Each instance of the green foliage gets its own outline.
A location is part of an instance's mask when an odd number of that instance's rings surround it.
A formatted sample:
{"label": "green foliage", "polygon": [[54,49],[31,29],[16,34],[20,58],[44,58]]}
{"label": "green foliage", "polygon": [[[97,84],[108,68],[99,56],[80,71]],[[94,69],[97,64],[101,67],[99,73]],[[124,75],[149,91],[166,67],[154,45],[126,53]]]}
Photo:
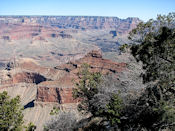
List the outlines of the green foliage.
{"label": "green foliage", "polygon": [[22,129],[23,119],[22,109],[20,103],[20,97],[18,96],[14,98],[10,99],[10,98],[7,93],[7,92],[4,91],[3,93],[0,93],[0,130],[20,130]]}
{"label": "green foliage", "polygon": [[129,47],[129,45],[128,44],[124,44],[120,46],[119,49],[121,52],[126,52]]}
{"label": "green foliage", "polygon": [[127,120],[133,124],[137,127],[143,127],[149,130],[159,130],[167,128],[171,129],[175,129],[175,74],[175,13],[171,13],[166,16],[159,15],[156,20],[150,20],[144,24],[143,22],[138,25],[136,29],[131,32],[129,38],[134,42],[140,44],[136,44],[131,47],[131,52],[137,61],[141,61],[143,64],[143,69],[145,69],[145,73],[143,76],[144,83],[153,82],[145,91],[141,97],[136,100],[135,105],[131,110],[134,109],[139,110],[138,114],[127,118],[135,120],[133,121]]}
{"label": "green foliage", "polygon": [[99,73],[93,73],[89,72],[89,65],[85,64],[83,64],[81,69],[82,69],[79,73],[79,77],[81,78],[79,82],[80,83],[76,83],[77,89],[76,87],[73,91],[73,97],[76,98],[80,98],[81,100],[81,104],[79,104],[78,109],[81,111],[90,112],[95,115],[95,112],[97,111],[93,111],[93,107],[90,102],[93,98],[94,95],[98,93],[98,85],[100,84],[101,80],[101,74]]}
{"label": "green foliage", "polygon": [[154,40],[152,43],[150,40],[146,40],[141,43],[141,45],[136,45],[132,46],[131,51],[132,49],[132,53],[138,61],[142,61],[143,63],[143,67],[146,71],[145,75],[144,76],[144,80],[145,82],[157,80],[165,80],[169,79],[173,80],[175,77],[174,73],[175,69],[175,43],[175,38],[174,29],[170,29],[166,27],[161,27],[159,30],[159,34],[155,34],[154,36]]}
{"label": "green foliage", "polygon": [[120,116],[122,109],[122,99],[117,95],[119,94],[114,94],[111,99],[109,104],[107,106],[108,111],[107,112],[106,116],[109,121],[110,121],[111,125],[117,124],[120,123]]}
{"label": "green foliage", "polygon": [[[146,91],[142,93],[142,95],[138,98],[130,103],[130,105],[126,106],[124,112],[123,110],[123,114],[125,117],[125,121],[121,121],[124,126],[129,125],[130,127],[134,127],[139,130],[144,129],[155,131],[164,129],[166,128],[173,129],[174,127],[173,123],[175,122],[175,111],[173,103],[165,100],[164,95],[165,92],[161,89],[164,89],[159,87],[159,89],[156,85],[154,86],[147,87]],[[136,112],[138,113],[133,113]]]}
{"label": "green foliage", "polygon": [[129,37],[130,40],[134,41],[134,43],[141,43],[146,40],[147,42],[147,40],[152,41],[154,41],[154,34],[157,34],[159,30],[161,27],[165,27],[170,28],[170,29],[175,28],[175,13],[173,12],[174,13],[169,13],[166,17],[166,15],[161,16],[163,15],[158,15],[156,20],[151,19],[145,23],[144,22],[140,22],[137,27],[138,28],[133,29],[129,34],[130,34]]}
{"label": "green foliage", "polygon": [[[136,29],[133,30],[130,34],[130,39],[134,41],[132,42],[138,42],[139,40],[140,44],[138,45],[134,45],[131,47],[131,51],[133,55],[137,60],[142,62],[143,63],[143,67],[146,71],[143,77],[144,78],[144,82],[156,81],[160,83],[160,85],[164,85],[164,88],[170,88],[174,87],[175,75],[175,13],[171,13],[166,16],[164,16],[158,15],[157,20],[149,20],[148,22],[139,24]],[[139,38],[142,37],[142,39]]]}
{"label": "green foliage", "polygon": [[50,115],[57,115],[58,114],[60,109],[59,108],[54,106],[50,113]]}
{"label": "green foliage", "polygon": [[26,128],[25,131],[35,131],[36,129],[36,125],[35,125],[31,122],[24,128]]}

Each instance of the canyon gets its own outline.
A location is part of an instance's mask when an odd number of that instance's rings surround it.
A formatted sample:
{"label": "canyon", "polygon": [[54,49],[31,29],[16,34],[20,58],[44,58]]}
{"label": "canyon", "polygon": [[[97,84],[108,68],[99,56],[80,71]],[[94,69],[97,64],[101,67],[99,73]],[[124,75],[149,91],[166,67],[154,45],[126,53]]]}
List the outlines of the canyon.
{"label": "canyon", "polygon": [[128,32],[135,28],[138,23],[142,21],[137,18],[118,19],[118,17],[114,17],[76,16],[0,16],[0,48],[1,56],[0,60],[2,64],[1,65],[16,58],[30,58],[46,66],[51,66],[51,67],[62,64],[74,59],[78,59],[84,56],[85,54],[93,49],[102,49],[105,58],[111,52],[115,53],[118,51],[118,47],[122,44],[129,43],[127,38]]}
{"label": "canyon", "polygon": [[135,64],[133,58],[127,54],[119,54],[118,46],[126,43],[130,40],[127,39],[128,34],[141,20],[134,18],[120,19],[116,17],[74,16],[0,16],[0,92],[7,91],[10,96],[13,97],[20,95],[21,99],[21,103],[24,107],[24,118],[26,123],[32,122],[37,125],[37,131],[42,130],[45,123],[53,117],[49,114],[53,107],[57,107],[61,110],[75,110],[80,100],[72,98],[72,90],[76,88],[75,83],[79,81],[78,73],[81,69],[81,66],[85,63],[90,65],[90,72],[101,72],[103,75],[110,74],[116,75],[117,79],[124,72],[132,74],[133,72],[130,65],[134,64],[134,69],[141,70],[139,65]]}

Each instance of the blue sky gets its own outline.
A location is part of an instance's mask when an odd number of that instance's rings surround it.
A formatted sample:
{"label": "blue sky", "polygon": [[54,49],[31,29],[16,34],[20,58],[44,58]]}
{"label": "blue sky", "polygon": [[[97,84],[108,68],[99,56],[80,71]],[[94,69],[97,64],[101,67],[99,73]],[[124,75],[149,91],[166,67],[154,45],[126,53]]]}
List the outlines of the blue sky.
{"label": "blue sky", "polygon": [[175,12],[175,0],[0,0],[0,15],[67,15],[71,15],[100,16],[116,16],[120,18],[134,17],[138,17],[143,20],[147,20],[151,18],[156,18],[157,14],[167,14],[170,12]]}

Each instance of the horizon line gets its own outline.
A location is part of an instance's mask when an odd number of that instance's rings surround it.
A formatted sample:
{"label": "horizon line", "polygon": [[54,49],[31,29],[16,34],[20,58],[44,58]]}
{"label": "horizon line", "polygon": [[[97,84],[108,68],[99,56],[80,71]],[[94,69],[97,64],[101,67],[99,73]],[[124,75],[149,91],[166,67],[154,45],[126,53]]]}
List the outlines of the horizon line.
{"label": "horizon line", "polygon": [[126,18],[121,18],[117,16],[110,16],[96,15],[1,15],[0,13],[0,16],[15,16],[13,17],[17,16],[21,16],[26,17],[30,16],[39,17],[50,17],[48,16],[55,17],[109,17],[122,19],[135,18],[142,20],[138,17],[130,16]]}

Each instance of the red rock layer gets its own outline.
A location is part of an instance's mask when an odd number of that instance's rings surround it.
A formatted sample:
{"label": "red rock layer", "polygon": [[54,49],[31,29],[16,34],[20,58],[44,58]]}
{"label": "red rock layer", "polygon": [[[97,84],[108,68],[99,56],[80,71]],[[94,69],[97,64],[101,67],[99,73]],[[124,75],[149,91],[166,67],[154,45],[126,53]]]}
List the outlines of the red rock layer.
{"label": "red rock layer", "polygon": [[15,40],[26,39],[41,40],[46,41],[45,38],[71,38],[73,37],[69,34],[62,33],[62,30],[57,28],[57,27],[46,26],[42,26],[37,24],[34,25],[30,24],[26,25],[22,24],[2,24],[0,27],[0,38],[6,40]]}
{"label": "red rock layer", "polygon": [[18,73],[12,76],[9,76],[10,78],[6,80],[2,80],[1,83],[3,85],[10,84],[25,83],[32,83],[39,84],[41,82],[46,81],[46,78],[43,76],[37,73],[22,72],[20,73]]}
{"label": "red rock layer", "polygon": [[60,66],[54,67],[59,70],[64,70],[68,72],[76,74],[80,69],[82,64],[86,63],[87,64],[90,66],[90,71],[93,72],[101,72],[103,74],[112,73],[116,73],[121,72],[126,69],[126,63],[120,63],[112,62],[112,61],[107,59],[103,59],[100,51],[93,51],[89,53],[84,57],[78,60],[70,62],[66,64]]}
{"label": "red rock layer", "polygon": [[77,103],[78,101],[79,100],[74,100],[72,96],[72,91],[76,82],[80,81],[79,80],[78,72],[80,71],[81,67],[81,65],[85,63],[89,64],[91,73],[92,72],[100,72],[105,75],[105,74],[112,73],[116,73],[116,74],[125,70],[126,70],[126,64],[124,63],[118,63],[105,59],[103,59],[100,51],[92,51],[89,53],[84,57],[78,60],[72,61],[60,66],[55,67],[55,69],[48,68],[42,67],[30,61],[26,62],[19,63],[17,67],[21,68],[21,72],[13,75],[11,74],[8,75],[8,79],[4,80],[1,81],[1,85],[13,84],[24,83],[31,83],[38,84],[37,92],[36,101],[41,102],[56,102],[61,104],[70,103]]}
{"label": "red rock layer", "polygon": [[85,57],[73,62],[70,62],[61,66],[56,67],[57,70],[60,70],[65,71],[65,75],[64,75],[56,81],[47,81],[40,83],[37,92],[37,96],[36,100],[38,101],[45,102],[58,102],[62,104],[69,103],[74,103],[78,102],[78,100],[74,100],[72,96],[72,89],[74,88],[75,82],[74,84],[75,80],[77,82],[79,80],[78,73],[83,63],[86,63],[90,65],[90,71],[93,72],[100,72],[104,74],[111,73],[116,73],[121,72],[124,70],[126,70],[126,64],[124,63],[116,63],[106,59],[103,59],[101,53],[98,51],[93,51],[89,53],[85,56]]}
{"label": "red rock layer", "polygon": [[37,92],[37,101],[44,102],[56,102],[61,104],[72,103],[77,103],[78,101],[78,100],[73,98],[72,96],[72,92],[73,88],[67,88],[51,87],[44,87],[40,86],[42,87],[38,87]]}

